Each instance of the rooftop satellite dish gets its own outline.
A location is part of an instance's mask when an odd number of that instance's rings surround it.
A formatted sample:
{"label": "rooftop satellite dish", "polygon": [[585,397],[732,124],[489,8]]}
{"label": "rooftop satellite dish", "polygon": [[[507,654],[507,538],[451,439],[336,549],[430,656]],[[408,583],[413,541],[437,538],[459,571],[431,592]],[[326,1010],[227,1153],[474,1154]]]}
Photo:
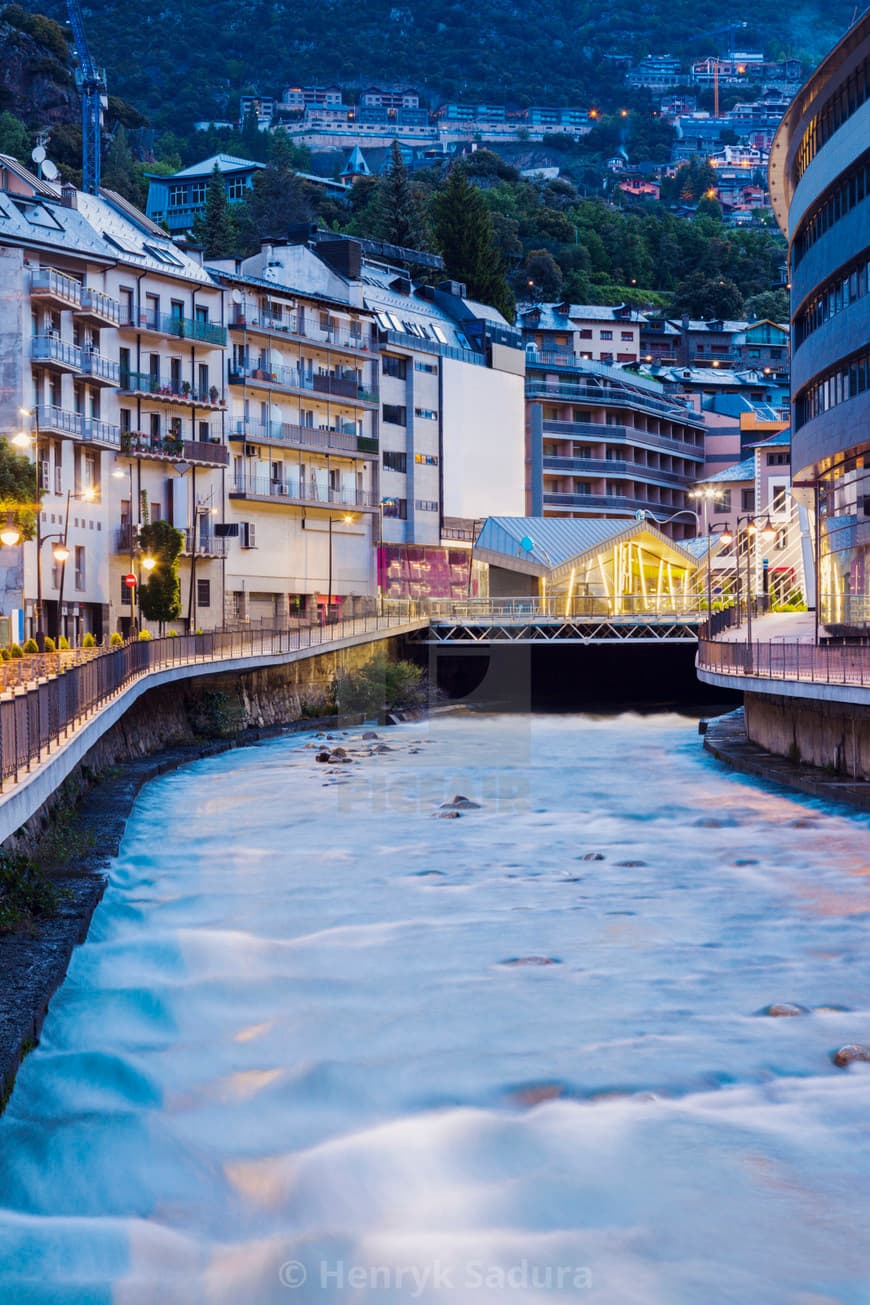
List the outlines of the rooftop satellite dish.
{"label": "rooftop satellite dish", "polygon": [[45,148],[41,145],[37,145],[33,150],[31,156],[32,159],[35,163],[40,164],[44,162],[47,156]]}
{"label": "rooftop satellite dish", "polygon": [[50,181],[54,181],[58,179],[59,173],[57,166],[50,160],[46,159],[42,167],[43,176]]}
{"label": "rooftop satellite dish", "polygon": [[243,302],[244,296],[240,289],[234,288],[231,293],[231,298],[234,303],[238,305]]}

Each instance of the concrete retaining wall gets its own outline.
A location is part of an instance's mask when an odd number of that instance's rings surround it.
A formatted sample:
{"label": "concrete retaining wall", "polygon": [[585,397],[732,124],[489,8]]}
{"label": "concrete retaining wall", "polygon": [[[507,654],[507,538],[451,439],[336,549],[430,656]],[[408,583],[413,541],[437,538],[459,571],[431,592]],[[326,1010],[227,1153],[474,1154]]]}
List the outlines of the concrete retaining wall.
{"label": "concrete retaining wall", "polygon": [[859,705],[764,694],[745,693],[746,734],[750,740],[768,751],[797,763],[814,766],[835,774],[861,780],[870,780],[870,708]]}

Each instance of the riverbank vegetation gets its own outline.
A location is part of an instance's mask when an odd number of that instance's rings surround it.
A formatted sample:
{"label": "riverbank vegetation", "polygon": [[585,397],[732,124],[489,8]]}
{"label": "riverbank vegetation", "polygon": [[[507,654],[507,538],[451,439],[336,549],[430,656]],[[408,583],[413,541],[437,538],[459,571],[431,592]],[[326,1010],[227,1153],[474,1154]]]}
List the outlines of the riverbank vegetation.
{"label": "riverbank vegetation", "polygon": [[331,692],[339,715],[372,718],[387,712],[418,710],[426,704],[428,697],[428,686],[421,668],[408,660],[390,661],[385,655],[377,655],[362,667],[350,672],[341,672],[334,677]]}
{"label": "riverbank vegetation", "polygon": [[34,860],[22,853],[0,850],[0,934],[33,929],[41,921],[57,914],[60,902],[60,891]]}

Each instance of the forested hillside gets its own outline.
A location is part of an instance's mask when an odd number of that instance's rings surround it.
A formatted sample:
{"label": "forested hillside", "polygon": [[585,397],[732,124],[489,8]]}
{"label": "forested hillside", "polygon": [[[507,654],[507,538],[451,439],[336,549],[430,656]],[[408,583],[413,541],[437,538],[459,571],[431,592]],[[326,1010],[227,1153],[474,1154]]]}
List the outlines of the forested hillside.
{"label": "forested hillside", "polygon": [[[177,0],[170,6],[135,5],[126,0],[101,0],[84,8],[93,55],[108,68],[111,91],[138,106],[158,127],[186,130],[194,119],[232,114],[234,98],[249,88],[272,94],[293,79],[363,86],[370,81],[408,82],[437,98],[526,103],[606,101],[620,93],[623,72],[608,67],[602,56],[609,53],[640,55],[652,51],[702,55],[727,46],[728,37],[707,35],[727,21],[748,23],[740,33],[740,44],[764,49],[770,56],[793,55],[809,66],[845,31],[854,11],[854,0],[815,0],[787,7],[774,0],[734,0],[726,15],[713,0],[649,0],[603,6],[590,0],[441,0],[370,0],[354,7],[341,0],[253,0],[242,6],[234,0]],[[67,17],[63,0],[40,0],[39,9],[62,21]]]}

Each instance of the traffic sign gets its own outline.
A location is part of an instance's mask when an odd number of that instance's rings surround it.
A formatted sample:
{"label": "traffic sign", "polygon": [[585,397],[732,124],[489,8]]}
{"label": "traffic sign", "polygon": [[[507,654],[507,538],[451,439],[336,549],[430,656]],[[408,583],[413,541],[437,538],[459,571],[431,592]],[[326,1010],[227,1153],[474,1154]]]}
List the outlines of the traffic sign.
{"label": "traffic sign", "polygon": [[129,573],[124,575],[123,580],[125,586],[130,589],[135,588],[137,582],[135,574]]}

